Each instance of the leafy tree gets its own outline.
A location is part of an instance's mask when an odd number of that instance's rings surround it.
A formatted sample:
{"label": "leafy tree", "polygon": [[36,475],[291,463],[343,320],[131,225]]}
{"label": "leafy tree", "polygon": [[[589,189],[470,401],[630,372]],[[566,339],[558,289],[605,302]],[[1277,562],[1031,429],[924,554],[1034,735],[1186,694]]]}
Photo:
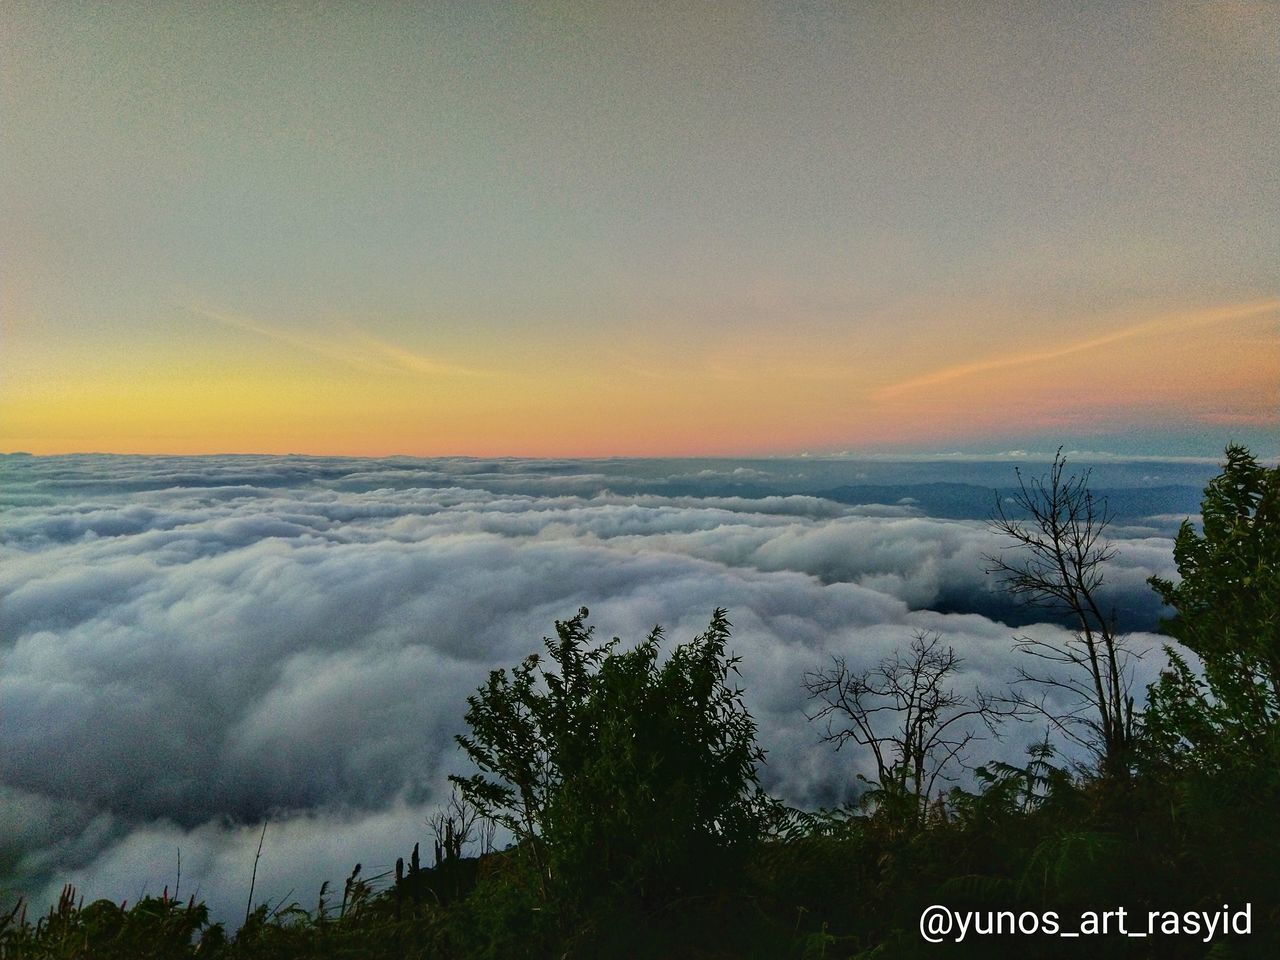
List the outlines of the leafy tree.
{"label": "leafy tree", "polygon": [[1201,659],[1203,680],[1196,676],[1184,658],[1167,646],[1170,665],[1150,693],[1147,720],[1150,733],[1166,750],[1195,752],[1198,763],[1216,765],[1253,758],[1273,748],[1280,715],[1280,467],[1264,468],[1243,446],[1230,445],[1221,474],[1208,483],[1202,503],[1202,533],[1185,520],[1175,541],[1174,556],[1181,579],[1177,584],[1154,576],[1149,582],[1176,615],[1162,622],[1162,629]]}
{"label": "leafy tree", "polygon": [[[1185,870],[1190,890],[1211,890],[1225,901],[1256,898],[1273,931],[1280,920],[1280,904],[1271,893],[1280,888],[1280,467],[1264,468],[1243,446],[1230,445],[1220,474],[1207,485],[1202,503],[1200,529],[1185,521],[1176,537],[1174,555],[1181,581],[1152,578],[1151,584],[1174,613],[1161,628],[1199,658],[1200,672],[1178,651],[1167,645],[1169,666],[1148,690],[1143,761],[1164,794],[1163,835],[1170,840],[1172,866]],[[1268,946],[1259,943],[1258,956],[1275,956],[1274,933]]]}
{"label": "leafy tree", "polygon": [[618,650],[619,639],[595,645],[584,607],[570,620],[556,623],[556,637],[544,639],[547,658],[531,655],[509,673],[498,669],[467,703],[470,734],[457,741],[482,773],[454,779],[468,802],[513,833],[536,876],[543,897],[571,910],[605,898],[651,903],[683,894],[722,875],[716,870],[768,829],[775,806],[759,787],[755,765],[764,759],[755,741],[755,725],[729,675],[736,674],[737,658],[725,654],[730,625],[724,610],[716,610],[707,630],[660,662],[661,628],[630,650]]}
{"label": "leafy tree", "polygon": [[[1089,472],[1066,474],[1067,462],[1059,448],[1046,475],[1028,480],[1018,471],[1018,490],[1012,495],[1013,513],[998,499],[989,526],[1009,541],[1009,549],[987,557],[987,572],[999,576],[1012,595],[1066,616],[1074,631],[1065,641],[1021,637],[1015,646],[1043,668],[1019,668],[1019,682],[1038,690],[1038,695],[1015,691],[1016,702],[1045,716],[1057,731],[1092,754],[1104,775],[1128,776],[1137,729],[1132,688],[1131,652],[1105,609],[1102,593],[1105,566],[1116,554],[1104,535],[1111,518],[1105,501],[1094,498],[1089,486]],[[1065,696],[1065,706],[1056,702]]]}

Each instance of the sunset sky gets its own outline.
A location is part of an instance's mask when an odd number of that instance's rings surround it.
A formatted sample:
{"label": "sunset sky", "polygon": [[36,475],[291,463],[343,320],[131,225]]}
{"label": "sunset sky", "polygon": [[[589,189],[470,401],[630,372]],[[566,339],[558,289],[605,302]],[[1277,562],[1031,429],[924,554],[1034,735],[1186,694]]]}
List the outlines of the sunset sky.
{"label": "sunset sky", "polygon": [[1233,438],[1270,457],[1280,451],[1280,12],[1276,3],[435,4],[6,4],[0,14],[0,451],[581,456],[998,450],[1063,443],[1120,453],[1216,455]]}

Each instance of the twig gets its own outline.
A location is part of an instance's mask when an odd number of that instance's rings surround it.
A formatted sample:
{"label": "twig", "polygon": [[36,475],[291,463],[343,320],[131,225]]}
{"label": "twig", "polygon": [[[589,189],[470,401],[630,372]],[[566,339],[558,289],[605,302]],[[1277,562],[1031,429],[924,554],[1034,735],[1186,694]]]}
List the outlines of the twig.
{"label": "twig", "polygon": [[248,900],[246,907],[245,924],[248,923],[252,907],[253,895],[256,883],[256,874],[259,861],[261,855],[266,828],[269,821],[265,818],[264,821],[254,861]]}

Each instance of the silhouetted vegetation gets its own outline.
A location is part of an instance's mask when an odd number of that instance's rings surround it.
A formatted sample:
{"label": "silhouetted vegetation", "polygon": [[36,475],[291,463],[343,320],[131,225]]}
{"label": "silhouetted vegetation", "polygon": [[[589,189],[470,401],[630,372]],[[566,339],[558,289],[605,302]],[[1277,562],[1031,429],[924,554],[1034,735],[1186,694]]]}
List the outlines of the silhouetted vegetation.
{"label": "silhouetted vegetation", "polygon": [[963,661],[950,646],[943,646],[939,635],[917,632],[905,653],[899,652],[882,660],[876,668],[859,672],[850,669],[844,657],[833,657],[831,667],[804,675],[804,685],[811,699],[821,704],[808,719],[824,723],[823,741],[834,744],[837,751],[850,742],[870,751],[876,767],[875,781],[859,776],[870,787],[863,795],[863,802],[897,809],[906,829],[920,825],[942,783],[954,780],[955,770],[966,762],[969,745],[986,733],[995,734],[998,723],[1018,713],[1019,704],[1003,705],[978,689],[969,697],[948,686]]}
{"label": "silhouetted vegetation", "polygon": [[[1017,594],[1066,607],[1077,619],[1070,640],[1017,642],[1048,669],[1022,672],[1009,696],[953,688],[960,657],[935,636],[921,633],[874,668],[857,671],[838,659],[807,674],[816,737],[857,752],[868,775],[858,803],[836,810],[788,811],[762,792],[757,773],[764,760],[737,676],[726,612],[717,610],[704,634],[665,653],[660,629],[633,647],[595,642],[583,608],[545,641],[545,653],[498,671],[467,701],[468,734],[458,742],[479,772],[455,778],[455,797],[431,822],[434,862],[423,866],[417,847],[390,877],[364,878],[357,865],[339,897],[322,888],[316,905],[258,905],[234,934],[211,922],[203,904],[160,896],[129,904],[81,903],[70,887],[46,916],[30,918],[21,904],[0,920],[2,958],[607,957],[911,958],[929,956],[1272,957],[1280,946],[1280,472],[1233,445],[1203,501],[1201,529],[1184,524],[1174,550],[1181,581],[1151,580],[1174,615],[1164,623],[1168,664],[1139,710],[1129,691],[1125,640],[1106,619],[1100,588],[1111,549],[1105,540],[1106,508],[1089,494],[1087,476],[1069,476],[1061,457],[994,523],[1017,547],[992,562]],[[1067,940],[1041,934],[972,935],[961,944],[929,944],[918,934],[921,909],[936,903],[958,909],[1055,912],[1069,931],[1084,911],[1129,910],[1131,930],[1145,930],[1148,913],[1251,909],[1251,934],[1132,937],[1114,934]],[[988,762],[954,783],[964,761],[1006,719],[1030,712],[1048,720],[1047,736],[1018,763]],[[494,829],[512,844],[496,850]]]}
{"label": "silhouetted vegetation", "polygon": [[1073,630],[1068,640],[1019,637],[1015,646],[1037,665],[1020,669],[1011,697],[1019,705],[1048,719],[1055,733],[1083,748],[1101,772],[1114,776],[1128,775],[1136,731],[1130,652],[1102,598],[1106,564],[1115,557],[1115,549],[1104,537],[1111,518],[1105,501],[1096,501],[1088,485],[1089,474],[1068,475],[1060,448],[1045,476],[1028,480],[1018,471],[1018,491],[1012,496],[1012,513],[999,498],[990,525],[1008,541],[1012,551],[988,556],[988,572],[997,575],[1011,594],[1030,603],[1066,617]]}

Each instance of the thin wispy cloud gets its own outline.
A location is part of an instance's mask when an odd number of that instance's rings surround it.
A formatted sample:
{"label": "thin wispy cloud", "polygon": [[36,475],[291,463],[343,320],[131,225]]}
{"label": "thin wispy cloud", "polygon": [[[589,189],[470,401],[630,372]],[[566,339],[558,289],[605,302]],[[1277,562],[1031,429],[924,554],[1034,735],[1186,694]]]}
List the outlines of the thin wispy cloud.
{"label": "thin wispy cloud", "polygon": [[338,339],[324,339],[301,335],[239,314],[193,305],[187,308],[197,316],[246,332],[367,372],[403,371],[435,377],[471,377],[492,375],[488,371],[440,361],[370,335],[350,322],[344,322],[345,337]]}
{"label": "thin wispy cloud", "polygon": [[493,375],[492,371],[446,362],[414,352],[402,346],[379,339],[361,331],[353,325],[346,324],[355,337],[372,353],[397,368],[411,372],[434,376],[467,377],[484,377]]}
{"label": "thin wispy cloud", "polygon": [[1248,319],[1280,311],[1280,299],[1274,299],[1231,305],[1193,313],[1159,317],[1099,336],[1046,349],[950,366],[881,388],[872,395],[874,400],[888,400],[909,392],[985,373],[1030,365],[1090,351],[1121,341],[1156,334],[1167,335],[1206,326]]}
{"label": "thin wispy cloud", "polygon": [[233,313],[193,305],[188,307],[190,312],[204,319],[290,346],[300,351],[310,353],[367,372],[376,369],[363,358],[341,349],[337,345],[310,337],[306,337]]}

